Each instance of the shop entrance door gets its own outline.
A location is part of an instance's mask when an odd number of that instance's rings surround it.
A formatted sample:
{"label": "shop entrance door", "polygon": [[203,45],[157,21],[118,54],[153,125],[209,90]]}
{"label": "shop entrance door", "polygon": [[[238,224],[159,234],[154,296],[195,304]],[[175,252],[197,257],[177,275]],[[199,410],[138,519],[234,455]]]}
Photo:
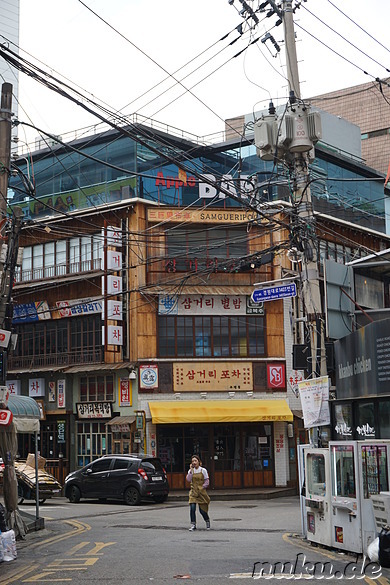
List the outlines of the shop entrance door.
{"label": "shop entrance door", "polygon": [[131,445],[130,432],[128,433],[113,433],[113,454],[131,454]]}

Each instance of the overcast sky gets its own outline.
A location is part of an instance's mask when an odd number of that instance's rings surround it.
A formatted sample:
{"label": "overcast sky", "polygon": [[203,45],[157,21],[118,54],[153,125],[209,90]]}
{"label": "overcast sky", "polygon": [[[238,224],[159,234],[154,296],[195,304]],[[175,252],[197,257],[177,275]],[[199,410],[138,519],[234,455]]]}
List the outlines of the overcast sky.
{"label": "overcast sky", "polygon": [[[110,24],[112,29],[77,0],[20,0],[20,46],[32,61],[39,60],[41,68],[65,77],[66,81],[102,101],[113,110],[122,110],[126,115],[135,112],[200,136],[221,132],[224,127],[223,119],[265,108],[271,96],[277,105],[286,101],[287,89],[282,25],[270,32],[282,49],[278,55],[271,42],[253,44],[237,58],[232,57],[249,44],[250,38],[248,31],[231,47],[228,43],[240,35],[234,29],[243,21],[235,7],[242,8],[239,0],[232,5],[224,0],[82,0]],[[298,55],[302,98],[370,81],[376,77],[387,77],[386,67],[390,68],[389,36],[390,2],[386,0],[307,0],[295,16]],[[20,73],[19,118],[57,135],[96,123],[97,119]],[[277,17],[266,18],[261,13],[259,26],[252,33],[252,38],[262,37],[275,24]],[[188,75],[182,82],[197,97],[186,91],[171,78],[146,95],[138,97],[168,76],[163,69],[180,79]],[[369,33],[371,37],[340,13],[336,6]],[[343,35],[355,48],[330,30],[327,25]],[[176,86],[157,99],[156,97],[172,85]],[[186,68],[173,73],[191,60]],[[224,41],[217,41],[230,32]],[[248,3],[257,7],[258,2]]]}

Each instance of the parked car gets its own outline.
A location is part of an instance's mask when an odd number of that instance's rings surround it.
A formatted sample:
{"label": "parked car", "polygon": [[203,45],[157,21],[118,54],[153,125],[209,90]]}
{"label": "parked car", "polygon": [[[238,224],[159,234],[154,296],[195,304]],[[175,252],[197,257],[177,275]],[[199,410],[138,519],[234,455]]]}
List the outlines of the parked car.
{"label": "parked car", "polygon": [[103,500],[110,499],[122,499],[127,505],[138,505],[142,499],[150,499],[157,503],[162,503],[167,499],[169,491],[167,476],[160,459],[152,456],[144,455],[105,455],[82,468],[69,474],[65,479],[65,495],[71,503],[77,503],[82,498],[91,498]]}

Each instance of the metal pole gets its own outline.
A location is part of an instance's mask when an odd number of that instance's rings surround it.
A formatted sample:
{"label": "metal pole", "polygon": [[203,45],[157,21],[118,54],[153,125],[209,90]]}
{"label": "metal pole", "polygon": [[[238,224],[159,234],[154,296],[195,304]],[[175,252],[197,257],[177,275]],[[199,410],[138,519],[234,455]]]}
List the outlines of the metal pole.
{"label": "metal pole", "polygon": [[38,434],[36,430],[35,433],[35,467],[36,489],[36,496],[35,494],[36,500],[36,528],[38,527],[38,523],[37,522],[39,519],[39,487],[38,466]]}

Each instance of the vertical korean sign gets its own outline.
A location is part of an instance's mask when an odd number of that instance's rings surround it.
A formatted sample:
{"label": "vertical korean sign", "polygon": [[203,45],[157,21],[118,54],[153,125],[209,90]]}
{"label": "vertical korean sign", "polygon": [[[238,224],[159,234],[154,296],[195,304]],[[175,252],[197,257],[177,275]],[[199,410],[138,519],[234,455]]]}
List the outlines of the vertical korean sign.
{"label": "vertical korean sign", "polygon": [[[121,272],[122,268],[122,251],[116,249],[122,246],[122,230],[118,227],[108,227],[105,234],[105,244],[106,250],[104,259],[105,265],[104,267],[105,275],[102,280],[102,293],[107,296],[103,306],[102,319],[104,319],[104,324],[102,328],[102,339],[104,344],[119,346],[123,346],[122,305],[122,301],[117,299],[115,295],[120,295],[123,293]],[[111,321],[110,325],[107,321]]]}
{"label": "vertical korean sign", "polygon": [[57,407],[60,408],[65,408],[65,380],[63,379],[57,381]]}
{"label": "vertical korean sign", "polygon": [[131,406],[132,402],[132,390],[131,381],[127,378],[121,378],[119,381],[119,405],[122,406]]}

